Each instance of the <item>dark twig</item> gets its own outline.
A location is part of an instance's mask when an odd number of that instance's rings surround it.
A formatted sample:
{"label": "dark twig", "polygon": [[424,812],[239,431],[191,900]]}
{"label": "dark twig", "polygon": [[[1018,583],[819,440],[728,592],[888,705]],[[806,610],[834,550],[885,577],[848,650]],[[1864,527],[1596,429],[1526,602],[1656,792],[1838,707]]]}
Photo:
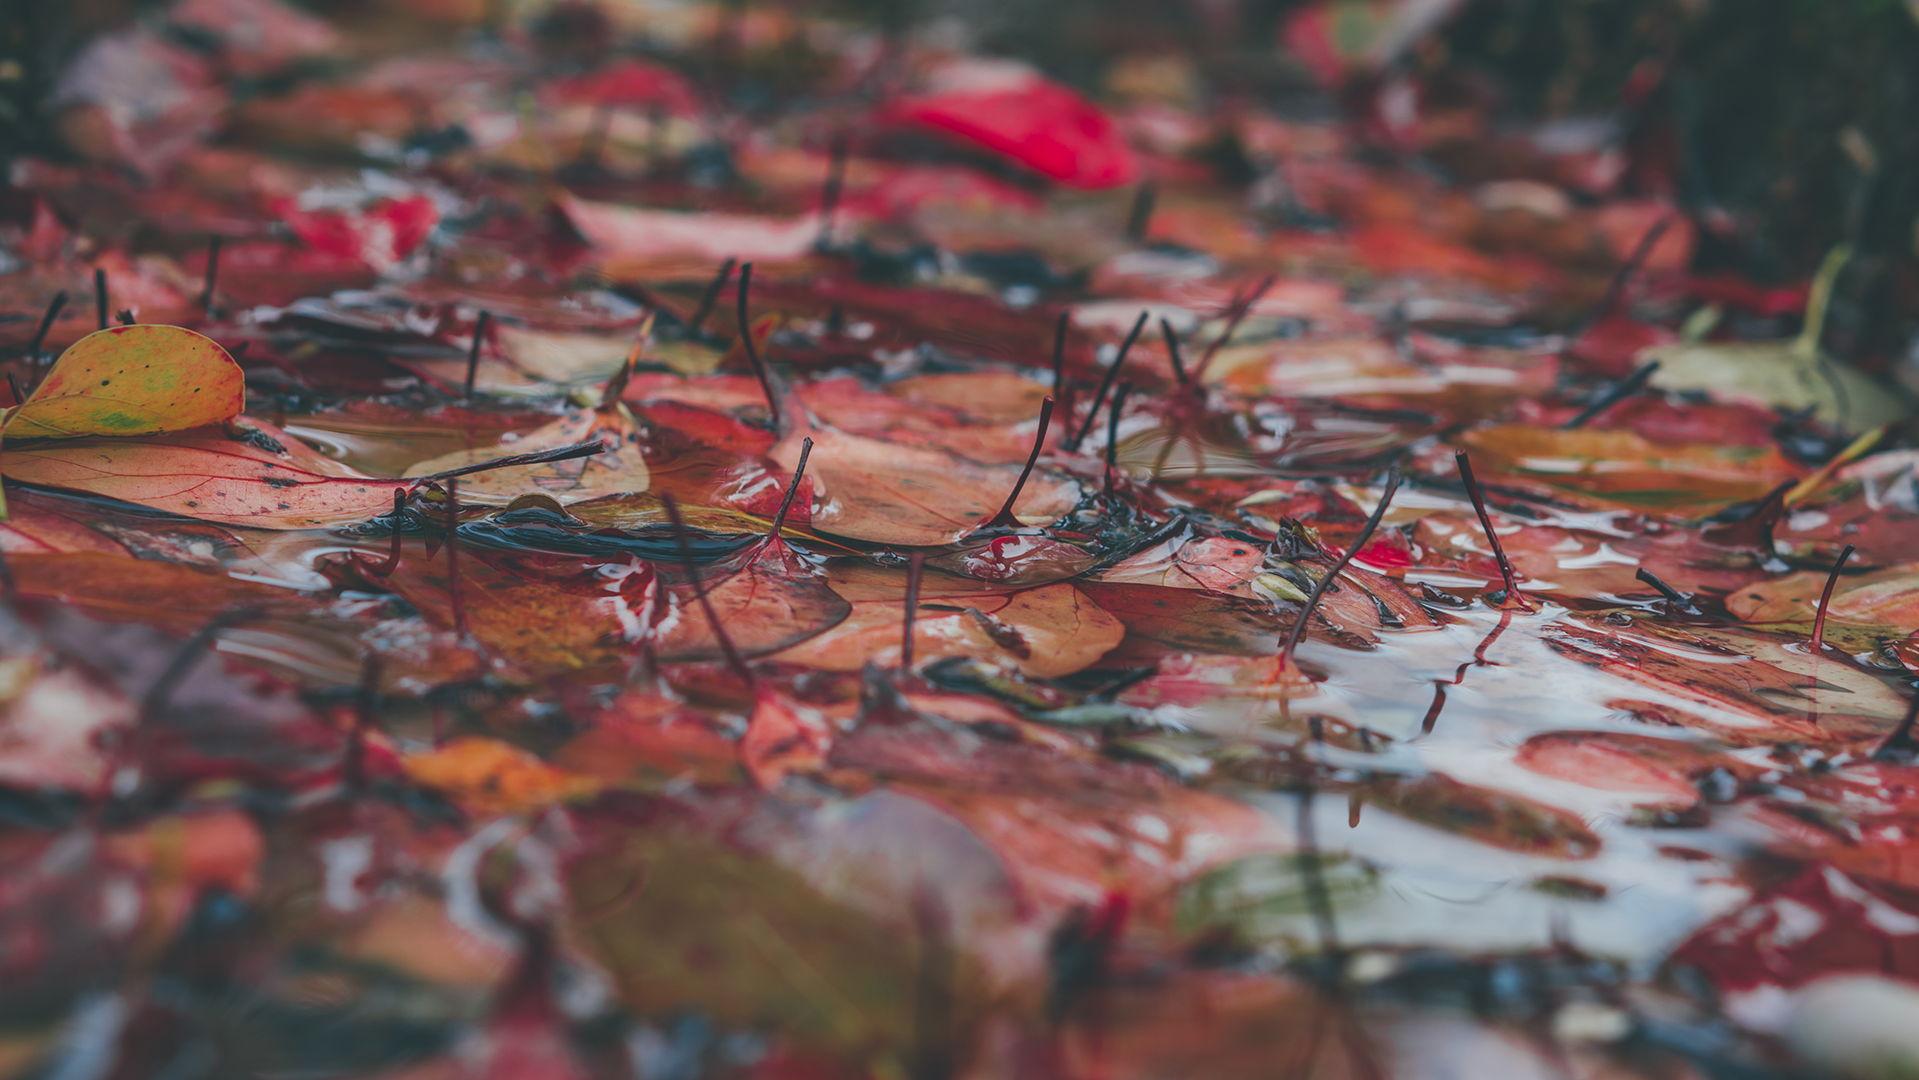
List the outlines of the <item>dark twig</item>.
{"label": "dark twig", "polygon": [[1107,494],[1111,494],[1113,483],[1117,470],[1117,438],[1119,425],[1125,402],[1132,390],[1131,384],[1122,382],[1116,391],[1109,409],[1105,459],[1106,467],[1104,488]]}
{"label": "dark twig", "polygon": [[109,308],[108,299],[107,276],[104,269],[95,268],[94,273],[94,284],[98,329],[107,329],[109,324],[108,319]]}
{"label": "dark twig", "polygon": [[1052,355],[1052,389],[1056,398],[1061,396],[1063,386],[1065,349],[1068,326],[1070,321],[1070,310],[1062,310],[1057,316]]}
{"label": "dark twig", "polygon": [[63,290],[58,292],[49,304],[40,322],[30,347],[29,358],[35,367],[37,383],[37,374],[40,364],[40,358],[44,343],[52,325],[68,301],[68,293]]}
{"label": "dark twig", "polygon": [[755,681],[752,673],[730,639],[712,604],[699,571],[676,500],[670,492],[661,492],[661,501],[672,525],[676,544],[684,568],[689,576],[696,598],[713,630],[727,664],[750,687]]}
{"label": "dark twig", "polygon": [[1685,606],[1689,604],[1687,598],[1651,572],[1642,567],[1636,570],[1635,576],[1637,580],[1650,586],[1666,600],[1673,605]]}
{"label": "dark twig", "polygon": [[205,317],[211,318],[218,276],[222,237],[214,235],[209,240],[208,259],[200,303]]}
{"label": "dark twig", "polygon": [[23,404],[26,399],[23,391],[15,375],[10,370],[7,374],[7,379],[14,405]]}
{"label": "dark twig", "polygon": [[1156,205],[1157,197],[1156,186],[1150,181],[1142,181],[1135,190],[1126,225],[1126,238],[1133,243],[1141,243],[1145,240]]}
{"label": "dark twig", "polygon": [[1672,216],[1665,216],[1653,224],[1643,236],[1633,251],[1615,272],[1605,292],[1581,320],[1569,331],[1566,339],[1569,347],[1594,325],[1611,315],[1621,299],[1627,286],[1650,255],[1655,245],[1672,224]]}
{"label": "dark twig", "polygon": [[477,318],[469,351],[464,386],[464,396],[470,399],[474,391],[480,352],[491,316],[489,311],[482,310]]}
{"label": "dark twig", "polygon": [[375,577],[383,579],[391,575],[400,564],[403,535],[400,524],[407,496],[406,488],[396,487],[393,493],[393,504],[389,551],[382,563],[361,562],[362,571]]}
{"label": "dark twig", "polygon": [[1824,630],[1830,601],[1841,570],[1856,549],[1849,543],[1839,554],[1827,578],[1818,606],[1811,637],[1811,648],[1815,655],[1824,651]]}
{"label": "dark twig", "polygon": [[1499,602],[1503,604],[1506,599],[1518,599],[1518,592],[1514,572],[1495,531],[1485,504],[1482,492],[1474,476],[1467,452],[1459,449],[1456,453],[1457,467],[1501,572],[1504,585],[1504,593]]}
{"label": "dark twig", "polygon": [[1097,421],[1100,408],[1128,354],[1140,335],[1149,317],[1149,312],[1142,311],[1124,340],[1112,364],[1108,369],[1089,408],[1085,422],[1078,432],[1065,442],[1063,448],[1069,452],[1076,452],[1086,436]]}
{"label": "dark twig", "polygon": [[1915,721],[1919,719],[1919,695],[1915,695],[1909,705],[1901,724],[1873,751],[1872,760],[1879,761],[1913,760],[1919,757],[1919,741],[1913,737]]}
{"label": "dark twig", "polygon": [[925,552],[915,552],[909,557],[907,584],[902,621],[902,639],[900,669],[903,673],[910,673],[913,667],[914,649],[913,633],[925,561]]}
{"label": "dark twig", "polygon": [[1315,585],[1294,624],[1280,653],[1281,670],[1291,665],[1293,653],[1325,592],[1332,587],[1338,577],[1373,536],[1389,507],[1401,479],[1400,467],[1395,462],[1390,470],[1380,501],[1355,540]]}
{"label": "dark twig", "polygon": [[766,364],[760,356],[753,336],[749,316],[749,295],[753,264],[747,262],[740,265],[740,278],[737,296],[737,321],[742,343],[767,402],[776,429],[781,417],[780,402],[774,390]]}
{"label": "dark twig", "polygon": [[1227,343],[1254,306],[1277,282],[1277,275],[1268,275],[1243,299],[1229,309],[1228,320],[1220,335],[1208,347],[1193,371],[1193,381],[1203,382],[1205,374],[1215,356]]}
{"label": "dark twig", "polygon": [[1053,398],[1049,396],[1043,400],[1035,439],[1028,459],[1011,492],[999,512],[981,525],[979,529],[998,528],[1018,528],[1021,524],[1014,514],[1014,506],[1035,466],[1038,457],[1041,453],[1055,403]]}
{"label": "dark twig", "polygon": [[709,284],[688,324],[690,336],[696,337],[701,333],[703,323],[713,309],[722,290],[730,278],[737,261],[729,256],[721,265],[720,269]]}
{"label": "dark twig", "polygon": [[1787,480],[1782,482],[1771,491],[1740,521],[1709,527],[1701,531],[1701,538],[1713,544],[1730,547],[1743,547],[1756,549],[1769,558],[1775,555],[1772,528],[1784,514],[1786,496],[1796,485],[1797,481]]}
{"label": "dark twig", "polygon": [[445,487],[446,547],[448,574],[448,595],[456,632],[462,640],[469,636],[459,573],[457,528],[458,524],[457,479],[447,479]]}
{"label": "dark twig", "polygon": [[1178,383],[1183,387],[1191,384],[1183,364],[1177,336],[1168,319],[1162,317],[1159,321],[1165,343],[1167,347],[1171,364]]}
{"label": "dark twig", "polygon": [[1577,430],[1620,402],[1640,392],[1661,366],[1659,360],[1652,360],[1640,366],[1595,401],[1562,425],[1562,430]]}
{"label": "dark twig", "polygon": [[778,539],[805,473],[807,463],[815,442],[809,437],[803,440],[801,453],[795,472],[779,505],[764,543],[769,544]]}
{"label": "dark twig", "polygon": [[842,194],[849,152],[849,140],[844,132],[837,132],[831,142],[829,152],[829,165],[822,192],[820,209],[821,225],[816,247],[822,250],[830,249],[837,208]]}
{"label": "dark twig", "polygon": [[260,615],[263,611],[257,604],[232,608],[218,613],[187,639],[142,699],[141,716],[148,721],[156,720],[172,695],[213,643],[219,631]]}
{"label": "dark twig", "polygon": [[416,485],[449,480],[461,476],[503,468],[560,461],[590,456],[605,452],[608,448],[604,441],[593,440],[552,449],[502,457],[412,479]]}

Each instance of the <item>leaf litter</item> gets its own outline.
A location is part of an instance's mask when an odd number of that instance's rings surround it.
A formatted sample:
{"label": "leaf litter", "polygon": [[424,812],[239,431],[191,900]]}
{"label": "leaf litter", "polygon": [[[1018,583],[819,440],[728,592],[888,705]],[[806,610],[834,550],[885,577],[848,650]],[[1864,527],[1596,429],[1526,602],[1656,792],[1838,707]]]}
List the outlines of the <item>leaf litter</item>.
{"label": "leaf litter", "polygon": [[[0,419],[9,516],[0,527],[0,836],[18,869],[0,889],[0,1074],[588,1077],[1897,1076],[1919,1060],[1897,1011],[1919,994],[1919,747],[1912,738],[1919,632],[1911,402],[1824,344],[1843,248],[1800,289],[1763,290],[1686,272],[1705,220],[1548,170],[1472,187],[1420,166],[1373,120],[1302,119],[1259,103],[1203,120],[1183,57],[1122,57],[1098,99],[1024,66],[782,9],[698,4],[629,57],[641,4],[516,10],[503,36],[424,45],[438,6],[396,5],[396,26],[342,28],[267,0],[224,5],[279,74],[257,83],[143,24],[126,39],[192,95],[121,127],[91,165],[26,158],[15,166],[0,294],[12,396]],[[1384,50],[1441,5],[1309,3],[1287,15],[1281,37],[1320,78],[1375,92],[1329,25],[1364,6]],[[1739,328],[1803,308],[1798,337],[1743,340]],[[109,225],[114,199],[148,218],[138,235]]]}

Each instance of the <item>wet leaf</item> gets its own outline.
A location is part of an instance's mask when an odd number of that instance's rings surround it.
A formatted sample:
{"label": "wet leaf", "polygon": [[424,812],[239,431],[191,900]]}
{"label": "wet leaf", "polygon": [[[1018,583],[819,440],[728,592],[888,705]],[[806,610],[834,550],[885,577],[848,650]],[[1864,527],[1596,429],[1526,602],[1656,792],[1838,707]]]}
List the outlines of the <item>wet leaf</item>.
{"label": "wet leaf", "polygon": [[[929,573],[922,587],[914,627],[915,662],[930,662],[946,656],[986,656],[1030,674],[1052,677],[1082,670],[1119,643],[1124,631],[1120,623],[1073,585],[1062,582],[1025,589],[1009,589]],[[834,671],[857,671],[868,663],[897,664],[901,640],[901,613],[905,590],[905,575],[876,569],[834,565],[827,582],[851,607],[846,619],[827,632],[779,655],[778,659]]]}
{"label": "wet leaf", "polygon": [[511,455],[556,449],[597,440],[609,449],[599,454],[569,460],[494,469],[460,479],[460,499],[481,504],[503,504],[528,493],[544,494],[564,503],[645,492],[652,480],[639,441],[637,425],[624,406],[616,402],[607,408],[579,410],[499,445],[452,453],[419,462],[406,469],[409,477],[424,477]]}
{"label": "wet leaf", "polygon": [[[812,526],[828,534],[877,543],[929,547],[956,542],[991,517],[1012,491],[1019,474],[1018,467],[978,465],[958,455],[820,428],[806,433],[816,441],[810,474],[815,484]],[[1023,490],[1014,514],[1030,524],[1050,524],[1079,503],[1079,486],[1071,480],[1053,478],[1038,469]],[[788,469],[798,464],[799,436],[793,433],[772,449],[769,456]]]}
{"label": "wet leaf", "polygon": [[394,489],[411,490],[413,482],[375,479],[323,456],[274,426],[246,418],[229,427],[207,426],[176,433],[115,439],[85,438],[10,448],[0,460],[7,479],[106,496],[154,509],[210,521],[272,529],[316,528],[359,521],[391,507]]}
{"label": "wet leaf", "polygon": [[405,758],[404,767],[409,778],[448,797],[477,814],[522,813],[589,796],[599,788],[592,780],[555,768],[529,752],[492,738],[467,737],[454,740],[433,750]]}
{"label": "wet leaf", "polygon": [[5,435],[9,440],[148,435],[222,423],[239,415],[244,408],[245,392],[243,370],[217,343],[193,331],[166,325],[116,326],[84,337],[62,353],[26,402],[5,415]]}

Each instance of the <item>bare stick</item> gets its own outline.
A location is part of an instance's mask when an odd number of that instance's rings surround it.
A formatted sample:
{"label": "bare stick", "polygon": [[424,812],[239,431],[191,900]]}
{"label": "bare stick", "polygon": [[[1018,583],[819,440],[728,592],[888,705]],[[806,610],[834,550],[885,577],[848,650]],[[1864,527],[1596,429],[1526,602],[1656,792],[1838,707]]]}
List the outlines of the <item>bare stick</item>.
{"label": "bare stick", "polygon": [[778,539],[805,473],[807,462],[814,444],[810,437],[803,439],[802,451],[794,474],[773,519],[765,542],[770,543]]}
{"label": "bare stick", "polygon": [[448,560],[448,595],[457,634],[463,639],[468,637],[468,627],[459,578],[457,529],[458,525],[457,479],[447,479],[446,484],[446,549]]}
{"label": "bare stick", "polygon": [[30,347],[29,356],[37,371],[43,345],[52,325],[68,301],[68,293],[62,289],[55,295],[44,313]]}
{"label": "bare stick", "polygon": [[223,237],[214,234],[209,240],[208,259],[200,305],[206,317],[211,318],[218,277],[219,261]]}
{"label": "bare stick", "polygon": [[413,488],[428,483],[450,480],[457,477],[502,468],[559,461],[595,455],[607,451],[607,445],[598,439],[552,449],[507,456],[411,479]]}
{"label": "bare stick", "polygon": [[780,415],[780,404],[772,386],[769,373],[753,339],[749,316],[749,295],[753,263],[747,262],[741,265],[737,301],[737,321],[742,344],[767,401],[775,427],[779,427]]}
{"label": "bare stick", "polygon": [[825,250],[830,247],[837,208],[842,193],[849,151],[849,141],[844,131],[835,134],[830,145],[829,167],[822,192],[820,209],[821,227],[815,246]]}
{"label": "bare stick", "polygon": [[1130,350],[1136,342],[1148,320],[1149,312],[1142,311],[1120,347],[1113,363],[1108,369],[1089,408],[1086,421],[1077,433],[1063,445],[1068,452],[1075,452],[1097,420],[1099,410]]}
{"label": "bare stick", "polygon": [[737,261],[729,256],[722,264],[718,272],[709,284],[688,324],[690,333],[696,337],[701,331],[703,323],[717,303],[718,296],[730,278]]}
{"label": "bare stick", "polygon": [[731,641],[710,601],[691,548],[676,500],[670,492],[661,492],[661,500],[673,527],[676,544],[684,567],[690,578],[696,597],[713,629],[720,648],[730,668],[750,686],[755,682],[753,675]]}
{"label": "bare stick", "polygon": [[108,314],[109,308],[108,301],[107,278],[106,272],[102,269],[96,268],[94,272],[94,283],[98,328],[103,330],[108,328]]}
{"label": "bare stick", "polygon": [[473,395],[480,352],[488,324],[491,318],[490,312],[482,309],[476,322],[469,351],[464,387],[464,396],[470,399]]}
{"label": "bare stick", "polygon": [[1650,586],[1669,602],[1676,605],[1683,605],[1688,602],[1684,596],[1661,579],[1642,567],[1636,570],[1635,576],[1637,580]]}
{"label": "bare stick", "polygon": [[401,559],[402,533],[398,522],[403,511],[407,494],[405,488],[395,487],[393,494],[393,523],[390,535],[389,553],[381,563],[362,562],[361,569],[372,576],[383,579],[391,575],[397,568]]}
{"label": "bare stick", "polygon": [[1018,528],[1021,524],[1014,515],[1014,506],[1035,466],[1038,457],[1041,453],[1055,403],[1053,398],[1049,396],[1043,400],[1038,427],[1031,452],[1027,461],[1012,490],[999,512],[981,525],[979,529],[996,528]]}
{"label": "bare stick", "polygon": [[1812,651],[1816,654],[1824,650],[1824,631],[1830,600],[1842,568],[1855,551],[1854,545],[1848,544],[1839,554],[1827,578],[1818,606],[1812,633],[1811,643]]}
{"label": "bare stick", "polygon": [[1459,449],[1456,453],[1456,465],[1502,574],[1505,594],[1509,599],[1518,597],[1516,581],[1513,570],[1496,533],[1485,505],[1481,490],[1474,476],[1467,452]]}
{"label": "bare stick", "polygon": [[1190,381],[1183,364],[1177,336],[1170,323],[1166,318],[1162,317],[1159,321],[1168,351],[1171,364],[1177,380],[1181,386],[1188,386]]}
{"label": "bare stick", "polygon": [[1632,252],[1616,271],[1605,292],[1584,317],[1568,332],[1567,341],[1569,346],[1594,325],[1613,313],[1624,293],[1625,289],[1650,255],[1655,245],[1672,224],[1672,216],[1665,216],[1650,226]]}
{"label": "bare stick", "polygon": [[1194,381],[1203,381],[1206,372],[1214,357],[1227,343],[1253,307],[1277,282],[1277,275],[1268,275],[1251,293],[1230,309],[1227,324],[1218,338],[1210,344],[1194,370],[1193,377]]}
{"label": "bare stick", "polygon": [[907,586],[902,623],[902,642],[900,668],[903,673],[911,672],[913,666],[914,650],[913,632],[925,560],[924,552],[915,552],[909,557]]}
{"label": "bare stick", "polygon": [[1396,462],[1391,468],[1381,499],[1359,535],[1325,575],[1315,585],[1293,626],[1280,653],[1282,670],[1291,665],[1293,653],[1322,597],[1356,555],[1368,542],[1378,527],[1391,502],[1401,479],[1399,466]]}
{"label": "bare stick", "polygon": [[1577,430],[1620,402],[1638,393],[1661,366],[1659,361],[1651,360],[1636,369],[1590,405],[1562,425],[1562,430]]}

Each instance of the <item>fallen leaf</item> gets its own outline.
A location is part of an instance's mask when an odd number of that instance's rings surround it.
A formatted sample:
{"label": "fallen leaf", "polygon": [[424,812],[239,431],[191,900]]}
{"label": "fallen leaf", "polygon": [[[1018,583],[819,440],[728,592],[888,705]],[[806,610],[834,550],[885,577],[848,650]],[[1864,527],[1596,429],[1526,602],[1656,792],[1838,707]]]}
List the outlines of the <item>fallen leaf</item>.
{"label": "fallen leaf", "polygon": [[[1035,676],[1058,677],[1088,667],[1119,642],[1125,632],[1121,624],[1071,584],[1061,582],[1028,589],[1007,589],[930,572],[923,581],[914,627],[915,663],[925,663],[949,656],[986,656]],[[827,581],[852,609],[843,621],[826,632],[780,654],[775,659],[835,671],[858,671],[869,662],[884,666],[898,663],[905,575],[873,568],[833,565]]]}
{"label": "fallen leaf", "polygon": [[[902,445],[825,428],[804,432],[815,440],[810,474],[816,486],[811,525],[826,534],[879,543],[912,546],[934,546],[956,542],[990,518],[1011,492],[1020,472],[1017,467],[980,465],[937,449]],[[1014,514],[1030,524],[1050,524],[1080,502],[1080,488],[1072,480],[1056,479],[1036,470],[1022,492]],[[790,469],[798,463],[801,433],[792,433],[769,451],[773,460]]]}
{"label": "fallen leaf", "polygon": [[127,438],[82,438],[9,449],[0,459],[0,469],[9,480],[86,492],[202,520],[271,529],[321,528],[363,520],[391,507],[394,490],[413,490],[415,482],[375,479],[324,456],[272,425],[246,418],[229,427],[205,426],[180,432]]}
{"label": "fallen leaf", "polygon": [[5,413],[5,436],[10,440],[142,435],[177,431],[227,421],[244,409],[245,387],[242,369],[217,343],[193,331],[163,324],[109,327],[79,340],[62,354],[24,404]]}
{"label": "fallen leaf", "polygon": [[479,814],[522,813],[592,795],[600,786],[594,781],[551,766],[527,751],[495,739],[463,736],[430,751],[408,756],[402,761],[408,777]]}
{"label": "fallen leaf", "polygon": [[563,504],[605,497],[645,493],[652,479],[640,445],[638,425],[625,406],[616,401],[604,408],[582,409],[498,445],[451,453],[416,463],[406,470],[406,477],[425,477],[508,456],[556,449],[596,440],[608,449],[599,454],[567,460],[493,469],[460,479],[459,496],[463,502],[502,505],[528,493],[546,494]]}

